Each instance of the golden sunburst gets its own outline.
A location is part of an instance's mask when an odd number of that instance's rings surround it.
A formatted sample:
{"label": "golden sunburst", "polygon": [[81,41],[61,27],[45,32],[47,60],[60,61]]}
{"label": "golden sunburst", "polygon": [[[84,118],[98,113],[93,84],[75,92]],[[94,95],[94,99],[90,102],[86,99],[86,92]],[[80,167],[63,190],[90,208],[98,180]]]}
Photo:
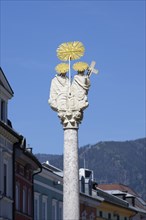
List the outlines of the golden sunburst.
{"label": "golden sunburst", "polygon": [[55,68],[56,72],[60,74],[62,73],[63,74],[67,73],[69,70],[69,65],[65,63],[62,63],[58,64]]}
{"label": "golden sunburst", "polygon": [[72,42],[63,43],[58,47],[57,52],[57,56],[60,60],[64,61],[73,60],[79,59],[80,57],[84,55],[85,48],[84,47],[82,43],[78,41],[76,41]]}
{"label": "golden sunburst", "polygon": [[73,69],[76,71],[80,71],[81,72],[87,70],[87,69],[89,66],[87,63],[83,62],[78,62],[73,65]]}

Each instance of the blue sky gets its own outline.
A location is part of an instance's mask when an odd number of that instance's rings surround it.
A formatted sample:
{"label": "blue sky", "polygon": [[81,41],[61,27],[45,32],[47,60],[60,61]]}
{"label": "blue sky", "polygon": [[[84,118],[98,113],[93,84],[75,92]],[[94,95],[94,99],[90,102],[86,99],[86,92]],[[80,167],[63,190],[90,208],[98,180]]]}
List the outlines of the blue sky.
{"label": "blue sky", "polygon": [[[91,76],[91,85],[88,96],[89,106],[84,112],[84,118],[79,129],[79,146],[83,146],[87,144],[94,144],[100,141],[108,141],[113,140],[118,141],[133,140],[145,136],[145,50],[145,1],[77,1],[3,1],[1,3],[1,50],[1,66],[14,92],[14,97],[9,103],[9,109],[8,114],[15,130],[26,137],[28,144],[32,147],[34,153],[63,154],[63,130],[56,113],[52,110],[48,104],[49,93],[51,80],[56,74],[54,68],[60,61],[56,55],[56,49],[61,43],[71,41],[81,41],[85,47],[85,55],[79,60],[89,63],[94,59],[100,74]],[[74,76],[74,72],[72,72],[72,77]]]}

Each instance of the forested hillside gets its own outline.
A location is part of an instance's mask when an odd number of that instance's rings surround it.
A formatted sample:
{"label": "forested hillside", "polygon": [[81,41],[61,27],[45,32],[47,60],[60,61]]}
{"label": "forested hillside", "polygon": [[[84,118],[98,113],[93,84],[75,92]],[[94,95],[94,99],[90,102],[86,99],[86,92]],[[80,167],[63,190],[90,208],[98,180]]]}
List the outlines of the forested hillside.
{"label": "forested hillside", "polygon": [[[121,142],[113,141],[99,142],[94,145],[89,145],[79,148],[79,163],[80,167],[85,167],[94,171],[94,177],[98,183],[120,183],[128,185],[132,188],[137,192],[146,200],[146,138],[137,139],[137,140]],[[63,155],[55,155],[41,154],[36,154],[36,155],[40,162],[44,162],[48,160],[51,164],[63,170]]]}

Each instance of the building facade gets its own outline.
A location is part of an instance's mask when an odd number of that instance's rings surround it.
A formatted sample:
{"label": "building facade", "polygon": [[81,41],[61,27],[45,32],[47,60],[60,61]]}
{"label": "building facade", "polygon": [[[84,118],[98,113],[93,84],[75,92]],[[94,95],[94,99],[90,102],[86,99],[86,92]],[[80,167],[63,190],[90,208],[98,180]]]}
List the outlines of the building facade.
{"label": "building facade", "polygon": [[[137,219],[134,217],[140,215],[140,209],[136,209],[130,202],[123,199],[114,195],[110,194],[99,188],[95,183],[92,177],[93,177],[92,172],[88,171],[89,172],[85,172],[88,176],[80,176],[80,220],[102,220],[100,219],[109,220],[132,220]],[[34,220],[62,220],[63,218],[63,172],[46,162],[42,164],[42,172],[35,176],[34,187],[35,194],[34,203],[34,210],[35,214],[34,216]],[[78,172],[82,175],[84,172]],[[136,218],[139,220],[142,218]]]}
{"label": "building facade", "polygon": [[62,171],[58,169],[46,162],[42,164],[42,172],[35,176],[34,185],[34,192],[35,190],[34,197],[34,220],[41,220],[39,219],[46,220],[62,220],[63,218],[63,176]]}
{"label": "building facade", "polygon": [[41,171],[41,164],[37,159],[32,153],[31,149],[26,147],[26,142],[23,136],[19,134],[13,129],[12,124],[8,118],[8,104],[9,100],[13,97],[13,91],[4,73],[0,67],[0,220],[32,220],[34,216],[33,202],[34,198],[33,182],[34,176],[36,173]]}
{"label": "building facade", "polygon": [[101,191],[102,190],[110,195],[111,195],[124,201],[128,203],[129,208],[134,211],[135,211],[135,215],[134,215],[130,218],[133,220],[142,220],[140,219],[146,220],[146,202],[132,189],[130,187],[123,184],[99,184],[98,187]]}
{"label": "building facade", "polygon": [[13,220],[13,214],[14,216],[13,207],[13,196],[14,198],[13,181],[14,166],[13,155],[13,147],[14,143],[19,141],[19,135],[12,129],[10,121],[8,119],[8,102],[13,96],[13,91],[6,78],[4,73],[0,67],[0,219],[6,219]]}
{"label": "building facade", "polygon": [[136,215],[136,211],[132,208],[130,207],[128,202],[123,200],[120,198],[118,198],[113,195],[111,195],[103,191],[98,188],[96,190],[97,195],[101,196],[104,200],[97,209],[97,218],[95,219],[101,220],[99,219],[123,220],[130,220]]}
{"label": "building facade", "polygon": [[15,144],[14,151],[15,165],[14,186],[14,191],[15,195],[14,202],[14,219],[17,220],[33,220],[34,218],[34,211],[33,207],[34,195],[34,180],[33,182],[34,177],[37,173],[41,172],[41,165],[34,155],[32,153],[32,149],[26,147],[26,143],[24,138],[21,143]]}
{"label": "building facade", "polygon": [[[81,168],[79,172],[80,176],[80,189],[82,193],[82,194],[90,196],[91,200],[90,202],[84,203],[89,206],[90,203],[90,214],[91,212],[91,208],[92,206],[92,211],[96,206],[96,215],[94,210],[94,215],[89,214],[89,212],[85,211],[86,215],[81,215],[81,219],[86,219],[84,220],[90,219],[103,220],[101,219],[108,220],[129,220],[136,214],[135,210],[131,209],[128,202],[109,194],[98,188],[98,184],[94,181],[94,175],[92,170],[85,169]],[[80,211],[82,212],[82,207]],[[80,199],[81,201],[81,197],[80,195]]]}

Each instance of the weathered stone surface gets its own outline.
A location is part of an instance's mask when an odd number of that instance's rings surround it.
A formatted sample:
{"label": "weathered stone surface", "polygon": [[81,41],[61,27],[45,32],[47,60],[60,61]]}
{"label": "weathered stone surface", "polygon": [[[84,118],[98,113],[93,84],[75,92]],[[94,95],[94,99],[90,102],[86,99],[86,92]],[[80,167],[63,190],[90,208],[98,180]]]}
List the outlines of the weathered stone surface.
{"label": "weathered stone surface", "polygon": [[74,220],[79,220],[79,176],[78,169],[79,171],[78,164],[78,129],[65,129],[64,132],[64,189],[63,198],[64,214],[63,219],[66,220],[71,220],[76,219]]}
{"label": "weathered stone surface", "polygon": [[83,110],[88,107],[88,100],[87,96],[90,85],[90,79],[88,75],[85,75],[83,72],[76,75],[75,74],[72,84],[69,83],[69,78],[64,75],[57,75],[52,79],[50,91],[50,97],[48,101],[52,109],[58,113],[58,117],[59,117],[64,128],[78,128],[78,126],[81,122],[83,118]]}

